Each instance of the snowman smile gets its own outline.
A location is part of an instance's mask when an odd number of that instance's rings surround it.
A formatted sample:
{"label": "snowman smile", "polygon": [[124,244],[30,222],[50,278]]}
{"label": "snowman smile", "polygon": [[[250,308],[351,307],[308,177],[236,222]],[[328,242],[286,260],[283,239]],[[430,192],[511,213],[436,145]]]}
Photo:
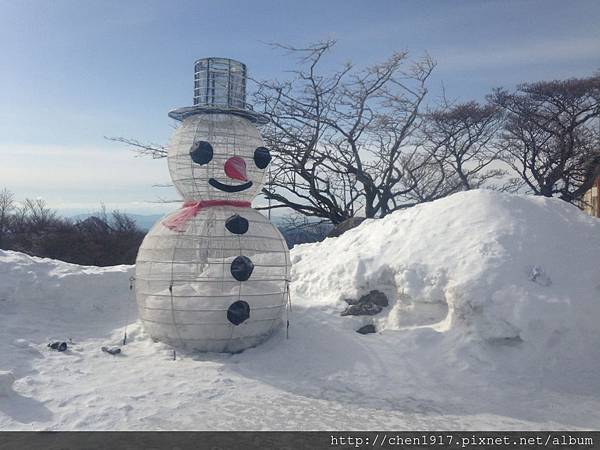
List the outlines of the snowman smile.
{"label": "snowman smile", "polygon": [[239,192],[248,189],[253,185],[252,181],[247,182],[239,185],[229,185],[222,183],[218,181],[214,178],[209,178],[208,182],[211,186],[222,191],[231,193],[235,192]]}

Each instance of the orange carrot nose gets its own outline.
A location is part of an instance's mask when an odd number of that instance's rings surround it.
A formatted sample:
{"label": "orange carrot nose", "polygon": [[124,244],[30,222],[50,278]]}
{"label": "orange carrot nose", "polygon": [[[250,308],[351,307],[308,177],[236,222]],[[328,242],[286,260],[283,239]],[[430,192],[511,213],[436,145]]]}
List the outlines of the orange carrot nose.
{"label": "orange carrot nose", "polygon": [[243,158],[236,156],[230,158],[225,162],[224,169],[226,175],[230,178],[243,181],[247,180],[246,168],[246,164]]}

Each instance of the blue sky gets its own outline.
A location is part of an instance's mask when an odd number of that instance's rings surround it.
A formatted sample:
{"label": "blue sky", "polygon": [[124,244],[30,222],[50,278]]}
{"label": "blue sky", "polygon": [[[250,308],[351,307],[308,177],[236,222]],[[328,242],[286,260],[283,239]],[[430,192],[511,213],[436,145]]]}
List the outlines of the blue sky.
{"label": "blue sky", "polygon": [[524,81],[585,76],[600,68],[600,1],[354,1],[280,1],[134,1],[0,0],[0,161],[0,187],[6,186],[19,197],[43,197],[54,207],[68,214],[96,210],[100,204],[136,213],[150,213],[174,208],[152,202],[160,198],[176,198],[173,192],[151,185],[170,182],[165,160],[138,159],[124,147],[106,141],[103,136],[126,136],[166,144],[172,131],[172,121],[165,115],[172,108],[191,105],[193,60],[207,56],[226,56],[246,63],[253,78],[282,78],[293,62],[282,53],[271,49],[266,43],[277,42],[300,46],[322,39],[335,38],[339,43],[328,63],[331,67],[349,60],[359,67],[380,61],[396,50],[407,50],[416,57],[426,51],[439,62],[432,83],[435,91],[443,84],[449,97],[462,100],[480,99],[495,86],[509,87]]}

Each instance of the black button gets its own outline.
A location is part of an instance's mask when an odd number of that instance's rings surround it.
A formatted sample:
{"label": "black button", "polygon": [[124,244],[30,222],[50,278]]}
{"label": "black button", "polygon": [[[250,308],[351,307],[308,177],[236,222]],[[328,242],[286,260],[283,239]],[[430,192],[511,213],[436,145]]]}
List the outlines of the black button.
{"label": "black button", "polygon": [[233,324],[237,326],[242,323],[249,318],[250,314],[250,308],[248,303],[242,300],[234,302],[230,305],[227,311],[227,319]]}
{"label": "black button", "polygon": [[253,271],[254,265],[248,257],[244,256],[238,256],[232,261],[231,266],[231,273],[234,278],[239,281],[245,281],[249,279]]}
{"label": "black button", "polygon": [[244,234],[248,231],[249,225],[248,220],[244,218],[237,214],[236,214],[226,219],[225,226],[227,230],[234,234]]}

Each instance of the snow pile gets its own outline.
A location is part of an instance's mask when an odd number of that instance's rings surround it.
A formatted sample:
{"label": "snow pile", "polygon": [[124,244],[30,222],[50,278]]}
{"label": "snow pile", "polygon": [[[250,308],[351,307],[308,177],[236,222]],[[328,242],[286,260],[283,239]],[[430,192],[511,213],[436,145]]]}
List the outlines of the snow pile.
{"label": "snow pile", "polygon": [[[0,430],[134,430],[435,429],[551,429],[598,428],[600,418],[600,290],[600,222],[557,200],[476,191],[461,194],[365,223],[338,238],[295,248],[292,252],[292,305],[288,340],[284,328],[260,346],[235,355],[176,353],[165,345],[153,342],[142,332],[128,282],[134,267],[84,267],[0,250]],[[357,299],[371,290],[383,291],[391,303],[375,316],[340,316],[347,306],[345,298]],[[120,345],[126,327],[129,340],[117,357],[101,351],[101,347]],[[49,349],[46,344],[55,340],[69,343],[65,353]],[[354,331],[368,323],[376,324],[377,334],[362,335]]]}
{"label": "snow pile", "polygon": [[0,371],[0,397],[5,396],[5,397],[10,395],[13,393],[12,389],[12,385],[15,380],[15,378],[11,371]]}
{"label": "snow pile", "polygon": [[296,248],[293,253],[294,296],[302,298],[305,305],[337,311],[344,309],[343,298],[357,298],[373,289],[385,292],[393,305],[374,318],[378,330],[396,330],[408,327],[433,326],[438,331],[457,334],[490,343],[528,343],[543,351],[555,351],[559,347],[577,357],[596,351],[600,340],[600,264],[600,221],[582,213],[575,207],[556,199],[502,194],[490,191],[471,191],[395,213],[381,220],[371,220],[337,238]]}
{"label": "snow pile", "polygon": [[135,318],[138,314],[127,304],[129,278],[134,273],[131,266],[119,266],[104,268],[71,264],[49,259],[33,257],[16,252],[0,250],[0,311],[7,326],[3,331],[10,336],[33,336],[46,339],[71,338],[77,340],[107,332],[125,324],[127,320]]}

